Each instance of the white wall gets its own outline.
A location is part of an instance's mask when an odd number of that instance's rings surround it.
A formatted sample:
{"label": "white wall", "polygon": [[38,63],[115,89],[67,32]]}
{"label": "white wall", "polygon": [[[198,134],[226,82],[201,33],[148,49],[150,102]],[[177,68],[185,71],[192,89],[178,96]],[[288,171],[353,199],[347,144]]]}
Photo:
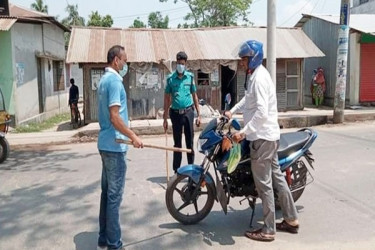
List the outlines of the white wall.
{"label": "white wall", "polygon": [[[65,60],[65,51],[63,31],[59,28],[53,25],[47,24],[39,24],[17,23],[12,27],[13,59],[15,80],[14,85],[16,87],[15,96],[16,124],[21,123],[31,118],[39,116],[51,111],[59,111],[67,105],[67,95],[68,87],[61,91],[54,91],[53,85],[54,81],[53,76],[53,59],[58,60]],[[38,72],[37,61],[37,56],[41,58],[42,70],[42,75],[43,95],[45,105],[42,113],[39,112]],[[50,61],[50,67],[47,66]]]}
{"label": "white wall", "polygon": [[35,51],[42,51],[43,46],[41,40],[42,34],[41,25],[16,23],[12,28],[12,37],[14,60],[14,69],[15,77],[14,75],[16,89],[15,93],[16,109],[16,120],[21,121],[35,115],[39,114],[38,88],[37,75],[37,59],[36,61]]}

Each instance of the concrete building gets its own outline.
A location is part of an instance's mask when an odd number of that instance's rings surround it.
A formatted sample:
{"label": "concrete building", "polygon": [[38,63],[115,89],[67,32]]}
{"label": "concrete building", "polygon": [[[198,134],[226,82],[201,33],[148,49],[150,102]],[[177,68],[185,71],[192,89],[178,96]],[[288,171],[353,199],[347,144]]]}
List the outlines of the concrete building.
{"label": "concrete building", "polygon": [[[194,73],[198,91],[198,98],[206,100],[214,109],[223,110],[225,94],[231,93],[233,106],[244,94],[245,72],[237,70],[238,58],[236,53],[241,43],[247,40],[252,39],[261,41],[264,45],[265,58],[267,57],[266,28],[247,28],[239,27],[188,29],[124,29],[77,27],[72,29],[72,33],[67,55],[67,63],[79,63],[83,69],[84,107],[85,122],[96,121],[97,117],[96,89],[100,78],[104,73],[107,52],[110,47],[116,44],[123,45],[127,53],[130,70],[124,79],[124,85],[128,94],[128,101],[129,115],[131,119],[148,118],[156,117],[159,109],[163,108],[163,99],[166,76],[175,69],[175,57],[178,51],[185,51],[188,56],[188,69]],[[303,71],[303,62],[305,58],[325,56],[300,29],[292,28],[278,28],[277,33],[277,93],[279,110],[303,109],[303,93],[302,88],[304,84]]]}
{"label": "concrete building", "polygon": [[[369,104],[375,102],[375,24],[375,15],[366,14],[350,15],[349,55],[347,68],[346,105]],[[324,68],[327,89],[325,95],[325,104],[333,107],[336,81],[336,71],[338,42],[339,20],[339,16],[317,15],[308,15],[304,14],[295,27],[301,27],[306,34],[319,48],[327,56],[320,58],[310,58],[305,60],[304,69],[305,67],[304,79],[311,79],[313,70],[320,66]],[[311,103],[310,83],[307,80],[304,88],[305,98],[305,103]]]}
{"label": "concrete building", "polygon": [[353,5],[350,11],[352,15],[353,14],[375,14],[375,0],[353,0]]}
{"label": "concrete building", "polygon": [[53,17],[12,4],[8,5],[7,1],[2,1],[3,6],[1,6],[3,10],[0,15],[0,59],[1,63],[0,72],[0,85],[5,97],[6,108],[12,116],[15,124],[19,124],[41,120],[60,112],[69,111],[67,104],[69,85],[69,80],[66,76],[66,72],[65,59],[66,53],[64,41],[64,32],[69,32],[69,29],[62,25]]}

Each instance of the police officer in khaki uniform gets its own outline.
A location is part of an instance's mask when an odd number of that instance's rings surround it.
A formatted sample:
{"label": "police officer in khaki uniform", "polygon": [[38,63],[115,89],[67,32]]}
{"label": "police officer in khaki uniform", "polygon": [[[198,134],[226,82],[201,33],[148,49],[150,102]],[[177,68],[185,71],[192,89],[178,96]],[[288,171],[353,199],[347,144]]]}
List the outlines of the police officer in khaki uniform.
{"label": "police officer in khaki uniform", "polygon": [[[167,120],[169,114],[172,124],[174,147],[182,148],[182,131],[184,131],[186,147],[192,150],[192,153],[187,153],[187,158],[188,164],[194,164],[194,152],[193,148],[194,138],[194,129],[193,125],[194,117],[194,108],[196,109],[197,113],[196,125],[199,126],[201,121],[198,98],[196,92],[197,90],[194,81],[194,75],[185,69],[186,66],[187,56],[185,52],[179,52],[176,57],[177,63],[176,71],[169,75],[167,79],[164,98],[164,120],[163,125],[165,132],[168,128],[168,124]],[[173,159],[173,169],[176,173],[181,164],[182,156],[182,152],[174,152]]]}

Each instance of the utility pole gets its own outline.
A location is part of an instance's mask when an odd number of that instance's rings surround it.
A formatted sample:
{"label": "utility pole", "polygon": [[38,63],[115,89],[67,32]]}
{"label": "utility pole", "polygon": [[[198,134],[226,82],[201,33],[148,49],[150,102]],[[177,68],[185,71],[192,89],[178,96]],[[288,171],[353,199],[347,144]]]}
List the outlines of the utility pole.
{"label": "utility pole", "polygon": [[272,80],[276,85],[276,0],[268,0],[267,5],[267,68],[270,74]]}
{"label": "utility pole", "polygon": [[333,123],[343,123],[344,119],[345,97],[346,90],[347,68],[347,60],[348,56],[349,32],[350,4],[350,0],[341,0],[340,21],[340,25],[338,35],[337,63],[336,68],[336,84],[334,100],[334,104]]}

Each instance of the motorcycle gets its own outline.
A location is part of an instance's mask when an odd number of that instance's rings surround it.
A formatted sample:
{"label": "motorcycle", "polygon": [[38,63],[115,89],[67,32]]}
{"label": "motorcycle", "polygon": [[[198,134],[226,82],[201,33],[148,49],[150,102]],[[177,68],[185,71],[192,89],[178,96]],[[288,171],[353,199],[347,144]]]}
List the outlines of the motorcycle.
{"label": "motorcycle", "polygon": [[0,90],[0,163],[4,162],[8,157],[9,153],[9,144],[6,138],[5,139],[5,134],[8,132],[9,124],[11,121],[10,116],[7,112],[5,108],[5,103],[3,95],[1,89]]}
{"label": "motorcycle", "polygon": [[[198,140],[198,151],[204,154],[205,156],[201,165],[190,164],[179,168],[176,173],[168,183],[166,193],[166,205],[168,210],[172,217],[181,223],[187,225],[197,223],[205,218],[210,212],[214,204],[215,200],[220,203],[225,214],[227,214],[227,207],[232,197],[244,197],[240,202],[247,201],[252,209],[252,213],[250,221],[250,228],[254,215],[256,199],[259,197],[256,190],[251,171],[250,160],[250,151],[249,142],[244,139],[241,143],[241,157],[234,170],[229,171],[228,165],[230,150],[222,150],[226,147],[224,142],[229,139],[232,144],[234,143],[231,139],[232,129],[240,130],[241,126],[236,119],[229,119],[223,116],[219,118],[215,118],[210,121],[201,133]],[[285,133],[281,134],[280,145],[278,151],[279,163],[281,170],[284,174],[288,185],[292,193],[294,201],[298,200],[304,191],[305,187],[314,180],[307,166],[314,170],[313,165],[314,160],[309,149],[317,137],[317,133],[313,130],[308,128],[304,128],[295,132]],[[213,166],[216,179],[216,183],[208,170]],[[277,195],[275,191],[275,206],[278,206]]]}

